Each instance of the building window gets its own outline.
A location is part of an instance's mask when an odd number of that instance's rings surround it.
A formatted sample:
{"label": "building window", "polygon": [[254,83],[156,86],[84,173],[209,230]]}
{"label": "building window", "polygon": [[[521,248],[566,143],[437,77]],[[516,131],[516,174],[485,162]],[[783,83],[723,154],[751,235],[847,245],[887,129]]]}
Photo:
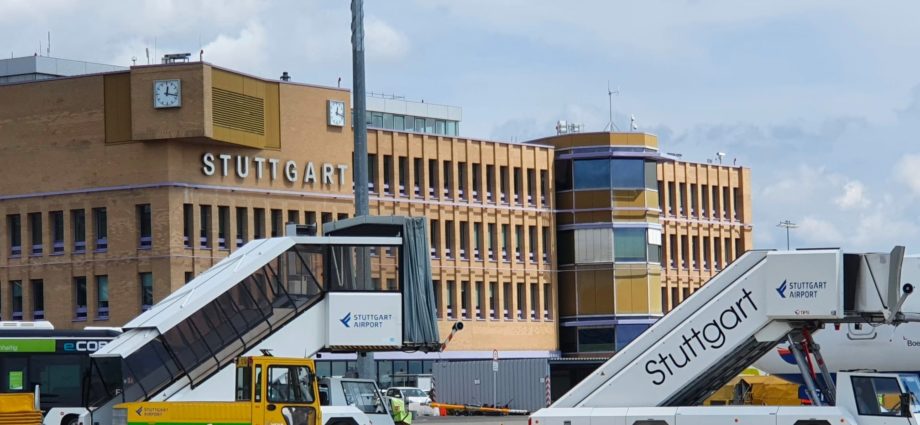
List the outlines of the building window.
{"label": "building window", "polygon": [[343,220],[348,219],[348,213],[339,213],[338,212],[336,220]]}
{"label": "building window", "polygon": [[424,174],[423,159],[419,158],[413,158],[413,176],[414,178],[413,183],[414,189],[413,189],[415,196],[421,196],[420,189],[423,185]]}
{"label": "building window", "polygon": [[271,209],[271,237],[279,237],[283,235],[283,229],[282,231],[283,223],[283,217],[282,210],[278,209]]}
{"label": "building window", "polygon": [[523,252],[524,236],[523,225],[515,225],[515,259],[518,263],[523,262]]}
{"label": "building window", "polygon": [[43,280],[39,279],[34,279],[30,281],[30,286],[32,301],[32,316],[33,320],[39,320],[44,319],[45,315],[44,308],[44,299]]}
{"label": "building window", "polygon": [[739,213],[741,206],[741,197],[739,188],[735,187],[736,188],[732,188],[733,211],[733,219],[737,221],[739,220]]}
{"label": "building window", "polygon": [[96,284],[96,320],[107,320],[109,316],[109,296],[108,275],[100,275],[95,276]]}
{"label": "building window", "polygon": [[435,302],[436,312],[436,317],[440,319],[442,317],[441,313],[443,312],[442,303],[443,303],[442,298],[442,290],[441,285],[439,280],[435,279],[432,280],[434,291]]}
{"label": "building window", "polygon": [[690,207],[689,215],[692,217],[697,217],[698,211],[699,211],[698,207],[697,202],[698,195],[697,184],[693,183],[688,183],[689,187],[690,203],[689,207]]}
{"label": "building window", "polygon": [[446,198],[450,198],[452,195],[452,162],[444,160],[443,163],[443,194]]}
{"label": "building window", "polygon": [[551,246],[550,233],[550,226],[542,226],[542,260],[544,264],[549,264],[549,254]]}
{"label": "building window", "polygon": [[383,155],[383,193],[387,195],[392,193],[392,186],[393,160],[391,155]]}
{"label": "building window", "polygon": [[498,305],[498,287],[496,282],[490,282],[489,285],[489,310],[490,308],[489,317],[492,321],[497,319]]}
{"label": "building window", "polygon": [[193,226],[193,204],[183,204],[183,243],[185,248],[192,248]]}
{"label": "building window", "polygon": [[439,198],[436,188],[438,188],[438,171],[439,173],[438,161],[435,159],[430,159],[428,162],[428,196],[431,198]]}
{"label": "building window", "polygon": [[461,281],[460,292],[461,308],[461,312],[460,317],[463,319],[470,320],[472,312],[470,308],[471,301],[471,297],[470,286],[469,281]]}
{"label": "building window", "polygon": [[687,270],[688,268],[688,257],[690,256],[689,245],[689,237],[686,235],[680,235],[681,243],[681,255],[680,261],[682,269]]}
{"label": "building window", "polygon": [[332,213],[327,212],[323,212],[321,215],[321,220],[324,225],[333,221],[333,218]]}
{"label": "building window", "polygon": [[445,223],[445,246],[444,253],[446,258],[450,259],[454,256],[452,250],[454,247],[454,222],[451,220],[447,220]]}
{"label": "building window", "polygon": [[729,217],[728,211],[730,202],[730,188],[726,186],[722,188],[722,203],[721,201],[722,209],[722,219],[728,219]]}
{"label": "building window", "polygon": [[548,207],[549,191],[548,170],[540,170],[540,205],[544,207]]}
{"label": "building window", "polygon": [[702,237],[702,268],[705,270],[709,270],[710,262],[710,237]]}
{"label": "building window", "polygon": [[488,246],[488,259],[495,262],[497,250],[497,240],[496,223],[489,223],[487,226],[488,232],[487,236]]}
{"label": "building window", "polygon": [[63,211],[53,211],[49,213],[51,223],[52,243],[52,254],[62,254],[64,251],[64,218]]}
{"label": "building window", "polygon": [[194,273],[189,271],[185,271],[187,272],[184,272],[184,283],[187,284],[193,280],[194,278]]}
{"label": "building window", "polygon": [[539,296],[538,285],[535,283],[530,283],[530,295],[529,314],[530,320],[537,320],[537,307],[539,304]]}
{"label": "building window", "polygon": [[610,188],[610,159],[584,159],[574,161],[574,189],[599,189]]}
{"label": "building window", "polygon": [[11,315],[12,320],[23,320],[23,293],[22,282],[18,280],[14,281],[10,281],[10,293],[12,316]]}
{"label": "building window", "polygon": [[534,169],[527,169],[527,204],[532,206],[535,205],[536,178],[536,173]]}
{"label": "building window", "polygon": [[615,261],[632,262],[642,262],[647,261],[647,228],[614,228],[614,249]]}
{"label": "building window", "polygon": [[536,226],[528,226],[528,235],[529,237],[527,242],[529,249],[528,248],[529,261],[532,263],[536,263],[537,256],[536,252],[537,248],[537,230]]}
{"label": "building window", "polygon": [[22,243],[21,230],[21,216],[18,214],[7,215],[8,233],[9,237],[10,253],[10,257],[20,257],[22,252],[21,247]]}
{"label": "building window", "polygon": [[500,191],[499,199],[502,204],[507,204],[507,195],[509,188],[509,183],[508,166],[499,166]]}
{"label": "building window", "polygon": [[107,212],[105,207],[101,207],[92,209],[93,214],[94,234],[96,243],[95,244],[95,252],[101,252],[106,251],[108,243],[107,236]]}
{"label": "building window", "polygon": [[482,223],[476,222],[473,225],[473,235],[474,239],[473,254],[473,258],[478,261],[482,261],[482,252],[483,248],[482,243]]}
{"label": "building window", "polygon": [[475,308],[475,318],[480,320],[484,319],[484,311],[483,307],[485,303],[484,283],[480,281],[475,283],[475,292],[474,296]]}
{"label": "building window", "polygon": [[467,255],[469,248],[469,224],[465,221],[461,221],[459,233],[460,239],[459,255],[461,259],[465,260],[468,258]]}
{"label": "building window", "polygon": [[28,213],[28,220],[30,228],[31,240],[31,255],[41,255],[43,251],[42,234],[42,216],[40,212],[36,213]]}
{"label": "building window", "polygon": [[551,285],[548,283],[543,285],[543,320],[552,320],[552,292]]}
{"label": "building window", "polygon": [[668,199],[668,205],[667,214],[674,216],[676,209],[676,193],[675,182],[668,182],[667,185],[668,195],[667,193]]}
{"label": "building window", "polygon": [[286,223],[287,224],[299,224],[299,218],[300,214],[299,211],[295,210],[288,210],[288,217]]}
{"label": "building window", "polygon": [[200,248],[207,249],[211,247],[210,239],[211,233],[211,206],[207,205],[201,205],[200,208]]}
{"label": "building window", "polygon": [[253,225],[254,239],[263,239],[265,236],[265,210],[262,208],[253,208],[254,216],[254,221]]}
{"label": "building window", "polygon": [[495,169],[494,165],[486,165],[486,186],[485,190],[486,195],[485,198],[487,202],[493,202],[493,193],[495,190]]}
{"label": "building window", "polygon": [[723,267],[727,266],[733,259],[731,256],[732,252],[731,245],[731,238],[727,236],[724,240],[724,249],[723,254],[725,263]]}
{"label": "building window", "polygon": [[74,243],[73,248],[74,253],[83,253],[86,249],[86,232],[85,211],[81,208],[76,210],[71,210],[71,216],[73,239]]}
{"label": "building window", "polygon": [[152,225],[151,208],[150,204],[142,204],[136,206],[136,210],[138,219],[139,241],[139,247],[142,249],[148,249],[152,247]]}
{"label": "building window", "polygon": [[555,176],[556,188],[561,191],[570,190],[573,188],[572,168],[572,160],[560,160],[555,162]]}
{"label": "building window", "polygon": [[440,246],[440,226],[438,220],[430,220],[430,256],[433,258],[439,258]]}
{"label": "building window", "polygon": [[408,158],[404,157],[398,157],[398,194],[403,197],[407,196],[406,190],[408,182]]}
{"label": "building window", "polygon": [[522,185],[523,187],[522,175],[522,171],[520,167],[513,167],[514,189],[513,197],[514,203],[520,205],[523,203],[521,197],[523,192]]}
{"label": "building window", "polygon": [[[647,188],[646,181],[646,162],[640,159],[612,159],[610,167],[611,173],[611,187],[615,189],[640,189]],[[653,176],[649,183],[653,185],[657,183],[657,176]]]}
{"label": "building window", "polygon": [[516,317],[519,321],[524,319],[523,313],[526,309],[526,302],[525,283],[517,283],[517,290]]}
{"label": "building window", "polygon": [[710,190],[708,185],[702,185],[700,189],[701,196],[700,215],[703,219],[708,218]]}
{"label": "building window", "polygon": [[141,310],[143,312],[149,310],[153,304],[153,277],[151,272],[139,273]]}
{"label": "building window", "polygon": [[512,301],[512,284],[507,282],[503,284],[504,289],[503,300],[503,317],[506,321],[511,319]]}
{"label": "building window", "polygon": [[611,352],[615,351],[614,327],[600,327],[598,328],[578,328],[578,352]]}
{"label": "building window", "polygon": [[73,277],[74,291],[74,316],[75,320],[87,320],[87,286],[86,277],[83,276]]}
{"label": "building window", "polygon": [[712,218],[717,220],[721,219],[719,211],[720,213],[721,207],[720,209],[719,189],[716,185],[711,186],[712,192],[712,206],[711,210],[712,214]]}
{"label": "building window", "polygon": [[508,262],[509,260],[510,237],[509,230],[509,224],[502,224],[501,227],[502,249],[502,261]]}
{"label": "building window", "polygon": [[691,236],[692,252],[692,268],[695,270],[699,270],[700,266],[700,249],[699,236]]}
{"label": "building window", "polygon": [[447,319],[453,319],[454,317],[455,299],[456,285],[454,281],[447,281],[447,292],[446,315]]}
{"label": "building window", "polygon": [[475,163],[471,166],[472,181],[471,194],[473,201],[479,201],[479,195],[482,189],[481,185],[482,181],[481,170],[481,165]]}
{"label": "building window", "polygon": [[467,162],[458,162],[457,166],[458,172],[457,174],[458,180],[457,184],[458,188],[458,197],[461,199],[466,199],[467,193],[466,195],[467,172]]}
{"label": "building window", "polygon": [[[218,248],[224,250],[228,249],[228,242],[227,244],[229,230],[230,212],[230,208],[227,206],[218,206]],[[296,215],[300,214],[295,211]]]}
{"label": "building window", "polygon": [[[236,232],[235,239],[236,247],[242,247],[247,242],[248,228],[248,209],[245,207],[236,207]],[[315,222],[315,214],[314,216],[314,220]]]}
{"label": "building window", "polygon": [[679,194],[679,200],[678,215],[683,216],[686,214],[687,199],[686,195],[686,191],[687,183],[677,183],[678,190]]}

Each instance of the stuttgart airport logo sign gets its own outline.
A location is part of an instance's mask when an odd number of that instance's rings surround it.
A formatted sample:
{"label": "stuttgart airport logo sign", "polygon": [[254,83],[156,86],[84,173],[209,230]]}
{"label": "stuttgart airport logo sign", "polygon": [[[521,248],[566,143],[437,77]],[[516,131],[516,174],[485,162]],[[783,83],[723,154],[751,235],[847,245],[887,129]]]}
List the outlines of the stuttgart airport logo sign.
{"label": "stuttgart airport logo sign", "polygon": [[781,298],[786,298],[785,291],[786,293],[787,286],[787,282],[785,279],[780,286],[776,288],[776,290],[779,294]]}
{"label": "stuttgart airport logo sign", "polygon": [[351,314],[351,312],[349,312],[341,319],[340,318],[340,322],[347,328],[350,328]]}

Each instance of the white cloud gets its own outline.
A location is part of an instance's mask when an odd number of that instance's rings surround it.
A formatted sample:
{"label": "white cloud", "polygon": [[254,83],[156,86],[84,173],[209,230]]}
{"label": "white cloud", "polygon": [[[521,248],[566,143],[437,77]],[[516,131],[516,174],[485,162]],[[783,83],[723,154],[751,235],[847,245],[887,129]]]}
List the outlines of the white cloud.
{"label": "white cloud", "polygon": [[843,209],[855,209],[869,207],[870,202],[865,192],[865,186],[859,181],[854,180],[846,183],[843,188],[844,192],[841,196],[835,198],[834,202]]}
{"label": "white cloud", "polygon": [[203,47],[205,60],[219,66],[256,73],[269,78],[277,78],[277,76],[263,74],[268,71],[264,68],[267,63],[266,38],[265,29],[260,23],[252,21],[236,36],[220,35],[213,41]]}
{"label": "white cloud", "polygon": [[409,51],[410,45],[407,37],[401,32],[397,30],[382,20],[374,17],[369,16],[365,21],[365,33],[366,53],[370,59],[375,59],[383,61],[396,61],[404,58]]}
{"label": "white cloud", "polygon": [[916,195],[920,195],[920,154],[905,154],[898,162],[895,168],[896,177],[912,191]]}
{"label": "white cloud", "polygon": [[812,244],[840,245],[844,240],[844,236],[833,223],[828,220],[817,217],[808,216],[803,218],[799,224],[799,228],[790,230],[796,239],[800,239]]}

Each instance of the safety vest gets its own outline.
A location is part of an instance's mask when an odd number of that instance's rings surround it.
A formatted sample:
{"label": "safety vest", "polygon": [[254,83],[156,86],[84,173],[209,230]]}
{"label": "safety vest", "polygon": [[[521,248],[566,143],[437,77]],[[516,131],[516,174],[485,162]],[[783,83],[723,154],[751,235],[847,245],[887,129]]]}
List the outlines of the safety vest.
{"label": "safety vest", "polygon": [[411,424],[412,418],[411,413],[407,411],[406,406],[404,400],[397,398],[394,397],[390,398],[392,415],[394,422],[403,422],[407,424]]}

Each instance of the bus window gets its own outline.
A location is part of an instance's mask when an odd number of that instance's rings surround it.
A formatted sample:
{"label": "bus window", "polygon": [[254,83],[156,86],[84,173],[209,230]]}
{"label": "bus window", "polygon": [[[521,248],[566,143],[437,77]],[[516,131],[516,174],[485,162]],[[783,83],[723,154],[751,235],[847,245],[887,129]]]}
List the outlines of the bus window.
{"label": "bus window", "polygon": [[81,406],[81,371],[86,368],[83,364],[86,359],[85,356],[75,355],[33,355],[30,359],[29,387],[33,389],[35,384],[41,385],[41,400],[51,406]]}

